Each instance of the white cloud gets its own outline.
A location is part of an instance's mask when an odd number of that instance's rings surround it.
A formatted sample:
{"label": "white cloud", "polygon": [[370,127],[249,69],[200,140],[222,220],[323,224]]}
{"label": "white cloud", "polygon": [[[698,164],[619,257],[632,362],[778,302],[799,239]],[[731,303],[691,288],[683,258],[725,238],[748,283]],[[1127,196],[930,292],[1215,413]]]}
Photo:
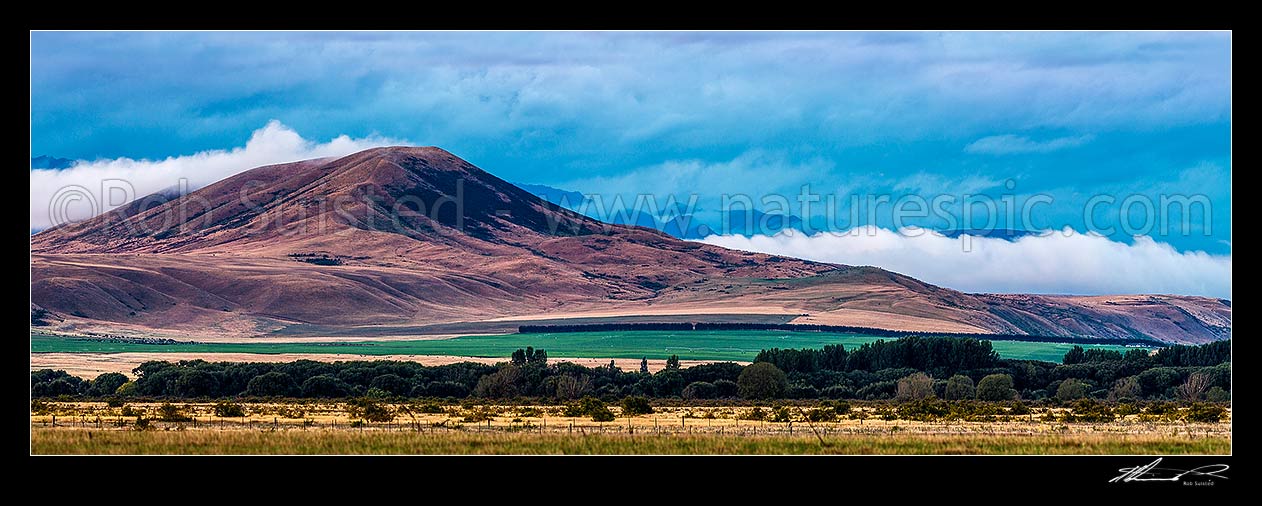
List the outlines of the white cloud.
{"label": "white cloud", "polygon": [[[295,131],[275,119],[254,132],[244,146],[226,150],[212,150],[158,160],[138,160],[123,158],[92,161],[78,161],[70,168],[59,170],[31,170],[30,175],[30,226],[32,231],[44,229],[68,219],[81,220],[113,209],[131,201],[169,188],[178,187],[184,179],[190,191],[247,170],[265,165],[309,159],[343,156],[372,147],[404,143],[397,140],[376,136],[354,139],[344,135],[323,143],[305,139]],[[91,197],[72,201],[72,195],[87,196]],[[110,188],[132,188],[130,193],[121,189]]]}
{"label": "white cloud", "polygon": [[1011,242],[996,238],[951,239],[920,229],[905,229],[900,232],[873,227],[860,227],[843,234],[822,233],[810,236],[792,232],[769,236],[710,236],[701,241],[738,250],[755,251],[841,264],[877,266],[939,285],[970,292],[1016,293],[1103,294],[1155,293],[1210,296],[1227,298],[1231,297],[1231,256],[1177,251],[1171,246],[1146,236],[1137,237],[1132,244],[1117,242],[1098,235],[1061,232],[1040,236],[1027,236]]}
{"label": "white cloud", "polygon": [[965,147],[965,152],[971,153],[997,155],[1036,153],[1046,153],[1081,146],[1093,140],[1093,135],[1086,135],[1055,138],[1043,141],[1035,140],[1025,136],[1008,134],[984,137],[977,140]]}

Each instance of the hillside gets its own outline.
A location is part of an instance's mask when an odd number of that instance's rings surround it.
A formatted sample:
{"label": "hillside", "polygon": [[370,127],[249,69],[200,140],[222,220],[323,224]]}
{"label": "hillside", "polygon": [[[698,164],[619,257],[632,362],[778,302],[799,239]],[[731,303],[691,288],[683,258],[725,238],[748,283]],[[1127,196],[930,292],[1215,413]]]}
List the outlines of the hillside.
{"label": "hillside", "polygon": [[309,335],[351,329],[363,335],[404,335],[433,325],[542,318],[689,315],[696,320],[755,314],[782,320],[923,331],[989,332],[1116,337],[1145,336],[1171,342],[1205,342],[1230,336],[1230,304],[1216,299],[1172,296],[1064,297],[1025,295],[973,295],[927,284],[879,268],[842,266],[733,250],[681,240],[651,229],[602,223],[554,205],[439,148],[376,148],[338,159],[313,160],[255,168],[181,197],[154,195],[82,223],[50,229],[31,237],[32,304],[54,313],[54,327],[201,336],[212,334],[251,337],[278,331]]}

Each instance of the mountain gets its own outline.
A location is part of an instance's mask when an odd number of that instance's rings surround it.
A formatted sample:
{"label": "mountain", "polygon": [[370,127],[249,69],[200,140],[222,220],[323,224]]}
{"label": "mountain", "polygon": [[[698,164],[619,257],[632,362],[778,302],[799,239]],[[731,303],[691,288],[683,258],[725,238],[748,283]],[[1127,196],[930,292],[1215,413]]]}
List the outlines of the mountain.
{"label": "mountain", "polygon": [[719,233],[726,235],[773,235],[787,229],[801,230],[802,226],[802,220],[795,216],[783,214],[770,214],[754,209],[747,210],[729,210],[719,226]]}
{"label": "mountain", "polygon": [[945,230],[938,232],[947,238],[957,238],[964,235],[976,237],[995,238],[1000,238],[1012,241],[1026,236],[1038,234],[1037,233],[1023,230],[1005,229],[955,229],[953,230]]}
{"label": "mountain", "polygon": [[[683,239],[701,239],[713,233],[712,228],[696,219],[689,214],[687,206],[677,203],[674,209],[669,209],[656,216],[636,210],[628,210],[622,213],[614,212],[603,221],[613,224],[638,226],[660,230],[672,236]],[[587,197],[581,192],[560,189],[544,185],[516,183],[518,187],[524,189],[548,202],[564,208],[579,211],[589,211],[584,207]]]}
{"label": "mountain", "polygon": [[515,183],[516,186],[533,194],[551,203],[571,210],[580,209],[587,197],[581,192],[560,189],[544,185],[519,183]]}
{"label": "mountain", "polygon": [[62,169],[72,167],[74,160],[62,158],[52,157],[42,155],[31,159],[30,169]]}
{"label": "mountain", "polygon": [[45,320],[55,328],[131,330],[172,335],[414,335],[440,328],[484,329],[500,321],[589,317],[618,318],[652,315],[719,321],[737,317],[921,331],[1018,333],[1107,337],[1148,337],[1174,342],[1203,342],[1230,336],[1230,304],[1214,298],[1168,296],[1068,297],[966,294],[873,267],[852,267],[732,250],[678,239],[657,230],[604,223],[560,207],[437,148],[374,148],[338,159],[312,160],[255,168],[185,195],[154,195],[85,221],[53,228],[31,236],[31,303],[51,313]]}

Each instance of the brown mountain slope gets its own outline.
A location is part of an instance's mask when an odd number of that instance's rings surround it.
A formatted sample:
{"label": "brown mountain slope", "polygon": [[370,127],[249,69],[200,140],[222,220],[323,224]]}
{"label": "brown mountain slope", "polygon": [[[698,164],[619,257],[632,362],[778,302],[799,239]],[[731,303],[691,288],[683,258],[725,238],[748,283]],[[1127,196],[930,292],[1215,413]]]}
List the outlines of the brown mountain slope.
{"label": "brown mountain slope", "polygon": [[964,294],[876,268],[841,266],[732,250],[680,240],[653,230],[605,224],[552,205],[438,148],[377,148],[334,160],[314,160],[255,168],[179,198],[150,197],[82,223],[50,229],[32,237],[32,302],[64,319],[58,325],[80,328],[151,330],[188,335],[222,334],[252,336],[280,329],[356,328],[367,334],[390,335],[423,325],[548,316],[687,314],[765,314],[799,321],[911,330],[1123,337],[1147,336],[1173,342],[1201,342],[1228,336],[1231,307],[1212,298],[1158,296],[1087,298]]}

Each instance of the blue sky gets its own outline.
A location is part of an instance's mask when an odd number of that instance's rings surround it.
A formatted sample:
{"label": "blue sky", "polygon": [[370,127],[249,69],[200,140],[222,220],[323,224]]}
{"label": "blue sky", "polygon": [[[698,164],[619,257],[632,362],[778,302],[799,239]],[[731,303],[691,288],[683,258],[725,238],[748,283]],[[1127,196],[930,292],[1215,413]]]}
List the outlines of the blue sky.
{"label": "blue sky", "polygon": [[[1144,196],[1155,203],[1163,195],[1203,195],[1213,206],[1206,221],[1196,212],[1188,233],[1141,232],[1180,251],[1230,255],[1231,33],[972,32],[800,33],[653,32],[647,33],[54,33],[31,34],[31,153],[79,159],[155,159],[240,147],[272,120],[309,141],[323,143],[340,136],[440,146],[506,179],[605,194],[701,194],[699,216],[714,219],[720,193],[796,195],[804,183],[818,193],[909,195],[1011,194],[1017,203],[1037,194],[1054,198],[1033,217],[1035,227],[1084,229],[1083,208],[1093,196]],[[1117,204],[1096,207],[1098,225],[1117,225]],[[892,225],[884,215],[843,226]],[[1118,229],[1107,235],[1116,242],[1133,243],[1132,233]],[[942,224],[912,220],[911,224],[941,228]]]}

